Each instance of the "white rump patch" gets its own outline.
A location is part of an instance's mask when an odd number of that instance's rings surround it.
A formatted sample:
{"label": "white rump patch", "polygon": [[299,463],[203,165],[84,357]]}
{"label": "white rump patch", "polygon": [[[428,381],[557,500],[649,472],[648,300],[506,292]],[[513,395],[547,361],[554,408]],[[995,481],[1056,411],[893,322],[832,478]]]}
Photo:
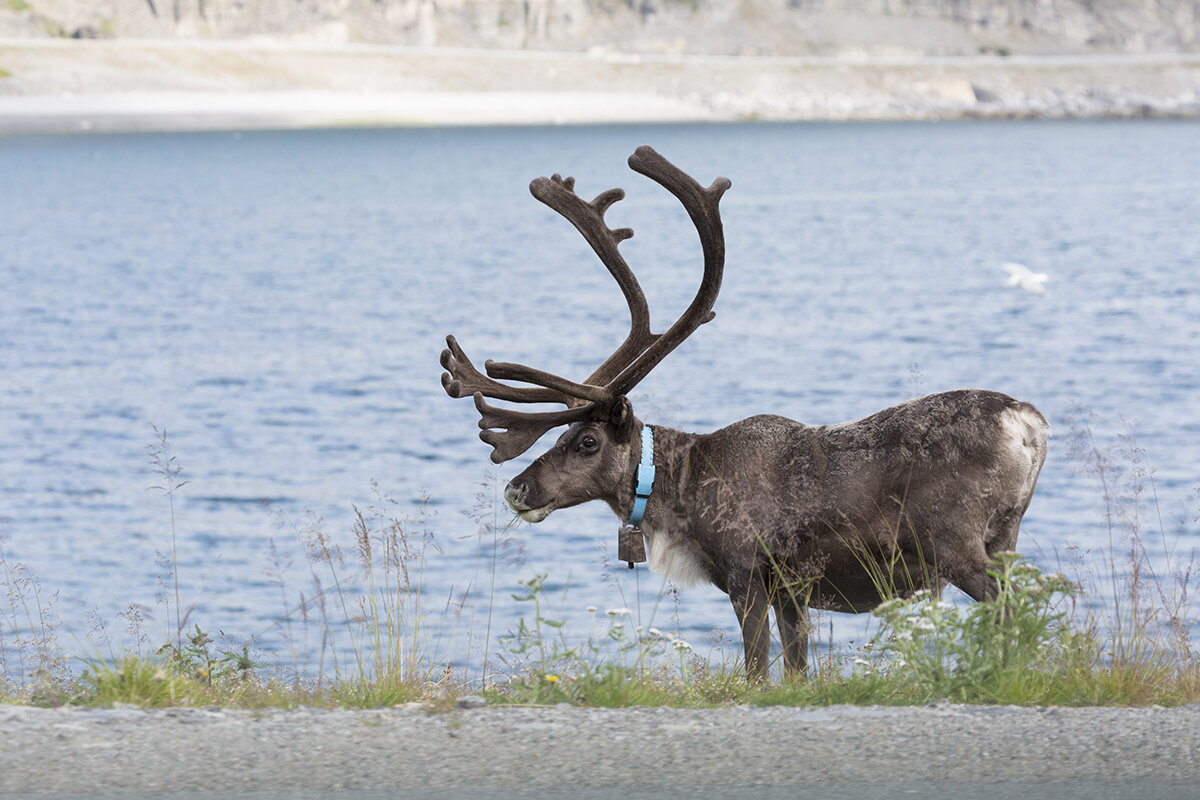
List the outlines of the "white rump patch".
{"label": "white rump patch", "polygon": [[648,566],[654,572],[664,576],[679,588],[686,588],[702,582],[710,582],[709,574],[688,543],[665,535],[646,531],[646,545],[648,549]]}
{"label": "white rump patch", "polygon": [[1035,452],[1040,451],[1044,446],[1045,437],[1049,427],[1037,413],[1028,408],[1014,409],[1010,408],[1004,413],[1003,423],[1012,440],[1012,445],[1018,452],[1027,448]]}
{"label": "white rump patch", "polygon": [[1002,423],[1010,438],[1009,444],[1016,464],[1021,465],[1027,473],[1026,485],[1022,487],[1022,493],[1026,496],[1032,493],[1033,485],[1045,456],[1046,449],[1045,439],[1049,427],[1038,413],[1029,408],[1007,409],[1002,418]]}

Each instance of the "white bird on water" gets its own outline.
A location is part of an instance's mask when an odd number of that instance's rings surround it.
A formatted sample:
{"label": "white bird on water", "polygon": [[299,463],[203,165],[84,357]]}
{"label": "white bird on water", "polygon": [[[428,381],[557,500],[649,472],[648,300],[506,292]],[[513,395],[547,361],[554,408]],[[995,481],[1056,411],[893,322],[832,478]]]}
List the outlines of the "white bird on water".
{"label": "white bird on water", "polygon": [[1022,264],[1011,262],[1007,262],[1001,266],[1010,273],[1005,282],[1005,287],[1018,287],[1035,294],[1046,295],[1046,290],[1044,284],[1048,279],[1048,275],[1044,273],[1035,273]]}

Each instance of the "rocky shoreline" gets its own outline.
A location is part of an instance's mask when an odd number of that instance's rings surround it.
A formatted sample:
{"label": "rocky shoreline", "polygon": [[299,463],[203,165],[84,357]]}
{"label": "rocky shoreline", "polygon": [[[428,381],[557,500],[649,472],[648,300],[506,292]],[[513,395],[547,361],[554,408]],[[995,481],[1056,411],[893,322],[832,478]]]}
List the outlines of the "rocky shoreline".
{"label": "rocky shoreline", "polygon": [[[1054,797],[1106,797],[1105,789],[1137,787],[1136,797],[1197,797],[1200,774],[1200,708],[1035,708],[964,706],[942,702],[925,707],[734,708],[699,710],[660,708],[475,708],[436,713],[418,705],[368,710],[251,710],[102,708],[61,710],[0,705],[0,793],[229,792],[332,793],[377,791],[388,797],[427,796],[549,796],[568,787],[573,797],[694,796],[698,789],[739,791],[753,786],[756,797],[796,797],[795,788],[820,789],[821,798],[895,796],[904,785],[949,792],[956,786],[974,786],[972,797],[1013,796],[1013,787],[1050,788]],[[1005,787],[1005,793],[978,792],[987,787]]]}
{"label": "rocky shoreline", "polygon": [[0,132],[47,132],[375,126],[767,121],[920,120],[982,118],[1067,118],[1200,117],[1200,54],[1025,56],[782,57],[488,50],[353,44],[326,46],[266,40],[69,40],[25,38],[0,42]]}

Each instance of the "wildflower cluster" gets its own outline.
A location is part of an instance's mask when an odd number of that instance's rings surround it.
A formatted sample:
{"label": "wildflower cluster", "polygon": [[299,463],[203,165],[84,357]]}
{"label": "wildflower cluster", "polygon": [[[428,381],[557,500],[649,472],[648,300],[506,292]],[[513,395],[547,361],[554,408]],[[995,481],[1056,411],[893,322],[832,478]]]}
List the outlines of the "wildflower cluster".
{"label": "wildflower cluster", "polygon": [[985,700],[1007,682],[1027,680],[1031,674],[1048,670],[1060,639],[1068,633],[1060,601],[1077,593],[1076,587],[1061,574],[1046,574],[1014,553],[998,555],[996,567],[988,573],[997,580],[998,594],[988,601],[961,606],[933,596],[929,591],[920,591],[908,598],[887,600],[873,612],[883,623],[871,644],[894,676],[924,687],[933,695],[964,700]]}
{"label": "wildflower cluster", "polygon": [[691,644],[673,632],[668,631],[664,632],[657,628],[651,627],[648,632],[650,637],[650,641],[655,643],[665,641],[668,647],[674,650],[682,656],[691,652],[692,648]]}

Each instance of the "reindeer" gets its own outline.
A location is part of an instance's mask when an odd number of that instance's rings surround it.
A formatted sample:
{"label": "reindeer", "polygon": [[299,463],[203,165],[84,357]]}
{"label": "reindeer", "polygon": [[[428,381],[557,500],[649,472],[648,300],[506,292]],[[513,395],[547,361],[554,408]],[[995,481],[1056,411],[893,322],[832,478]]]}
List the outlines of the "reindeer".
{"label": "reindeer", "polygon": [[[663,334],[651,333],[647,300],[617,246],[634,231],[608,228],[603,215],[625,192],[611,188],[587,203],[575,194],[573,178],[543,177],[531,181],[530,193],[574,224],[616,280],[628,303],[632,328],[623,343],[582,384],[520,364],[487,361],[481,374],[451,335],[441,356],[443,387],[452,398],[471,396],[480,415],[480,438],[492,447],[491,460],[499,464],[522,454],[550,429],[569,426],[552,447],[506,485],[505,500],[520,517],[536,524],[556,510],[595,500],[605,500],[621,521],[631,569],[644,536],[650,568],[682,586],[708,580],[729,596],[742,630],[747,677],[763,680],[769,667],[769,608],[774,610],[782,642],[785,672],[804,672],[807,663],[808,607],[847,612],[869,611],[887,597],[954,585],[979,602],[994,597],[999,587],[988,571],[995,553],[1013,549],[1045,457],[1047,422],[1033,406],[991,390],[956,390],[914,399],[854,422],[814,427],[774,415],[757,415],[704,435],[644,424],[634,414],[627,395],[662,360],[701,325],[711,320],[724,268],[724,239],[718,205],[730,182],[719,177],[707,189],[645,145],[629,158],[629,167],[662,185],[682,203],[699,234],[705,267],[700,287],[688,308]],[[526,411],[490,405],[485,398],[520,404],[562,404],[562,411]]]}

